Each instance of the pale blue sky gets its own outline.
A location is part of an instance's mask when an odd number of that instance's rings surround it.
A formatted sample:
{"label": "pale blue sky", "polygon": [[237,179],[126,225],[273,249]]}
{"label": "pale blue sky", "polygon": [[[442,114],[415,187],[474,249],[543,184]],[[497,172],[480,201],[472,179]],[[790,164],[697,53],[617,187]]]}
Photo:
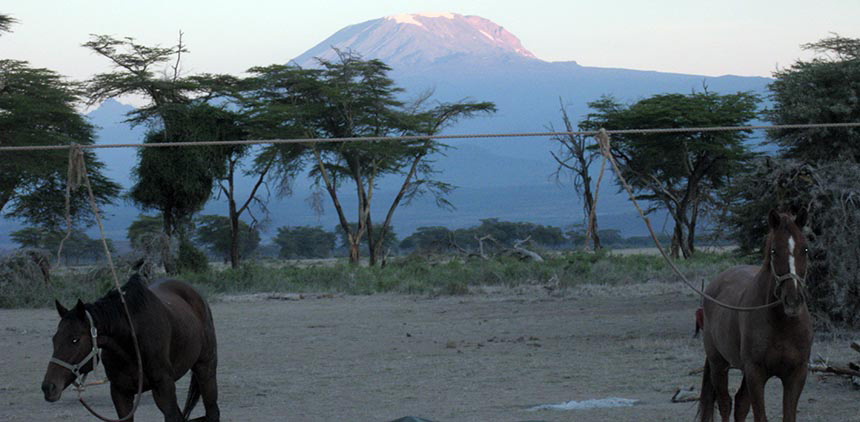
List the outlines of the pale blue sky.
{"label": "pale blue sky", "polygon": [[305,51],[344,26],[398,13],[445,12],[480,15],[501,25],[520,38],[525,47],[547,61],[574,60],[585,66],[618,67],[716,76],[726,74],[768,76],[779,66],[786,67],[799,57],[806,57],[798,45],[825,37],[832,31],[848,37],[860,37],[860,0],[735,0],[713,1],[683,0],[457,0],[396,1],[352,0],[319,0],[306,2],[265,0],[222,1],[214,0],[136,0],[6,0],[0,10],[20,20],[11,33],[0,37],[0,57],[27,60],[36,66],[47,67],[78,80],[109,69],[106,62],[79,46],[93,33],[134,37],[147,44],[173,45],[180,29],[192,54],[186,56],[185,71],[239,74],[250,66],[283,63]]}

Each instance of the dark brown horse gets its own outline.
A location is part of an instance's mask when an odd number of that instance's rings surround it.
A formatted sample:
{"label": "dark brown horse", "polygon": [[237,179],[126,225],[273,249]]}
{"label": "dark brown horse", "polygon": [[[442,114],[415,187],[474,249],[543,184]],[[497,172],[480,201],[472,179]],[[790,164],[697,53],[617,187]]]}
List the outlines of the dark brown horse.
{"label": "dark brown horse", "polygon": [[[202,297],[187,284],[173,280],[161,280],[147,287],[136,274],[122,288],[138,339],[144,372],[143,391],[152,391],[155,402],[167,422],[178,422],[186,420],[202,394],[207,422],[219,421],[216,378],[217,355],[214,325],[209,307]],[[138,369],[135,349],[128,321],[118,292],[114,290],[92,304],[85,304],[79,300],[74,308],[67,310],[57,301],[56,306],[61,318],[57,331],[53,338],[53,355],[42,384],[45,399],[50,402],[57,401],[65,388],[94,369],[100,355],[110,384],[111,395],[118,417],[125,417],[132,411],[134,399],[138,391]],[[190,369],[192,374],[188,397],[183,410],[178,407],[175,382]]]}
{"label": "dark brown horse", "polygon": [[745,420],[751,405],[755,421],[765,421],[764,388],[768,379],[775,376],[781,379],[783,386],[783,421],[790,422],[796,421],[797,404],[806,379],[812,339],[810,316],[805,301],[804,285],[807,263],[807,244],[801,230],[805,223],[806,213],[802,210],[795,218],[772,210],[768,216],[769,232],[766,242],[764,263],[760,266],[738,266],[721,273],[707,286],[706,293],[729,305],[750,307],[778,302],[774,307],[750,312],[741,312],[724,308],[709,300],[704,300],[704,344],[706,356],[699,409],[699,421],[713,421],[715,401],[724,422],[729,420],[732,408],[728,387],[728,370],[733,367],[743,371],[743,379],[735,398],[734,414],[736,422]]}

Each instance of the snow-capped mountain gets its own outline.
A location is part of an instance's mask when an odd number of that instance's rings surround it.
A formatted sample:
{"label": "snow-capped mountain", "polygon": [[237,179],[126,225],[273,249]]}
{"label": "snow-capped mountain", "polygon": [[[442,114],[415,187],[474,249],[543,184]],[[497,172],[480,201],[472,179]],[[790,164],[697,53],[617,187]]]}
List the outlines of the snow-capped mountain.
{"label": "snow-capped mountain", "polygon": [[313,66],[317,57],[331,60],[336,56],[332,48],[361,52],[367,58],[379,59],[395,68],[409,67],[436,63],[459,56],[486,57],[512,57],[526,59],[536,59],[535,55],[525,48],[517,37],[496,23],[478,16],[466,16],[454,13],[399,14],[372,20],[344,28],[295,59],[296,63],[304,67]]}

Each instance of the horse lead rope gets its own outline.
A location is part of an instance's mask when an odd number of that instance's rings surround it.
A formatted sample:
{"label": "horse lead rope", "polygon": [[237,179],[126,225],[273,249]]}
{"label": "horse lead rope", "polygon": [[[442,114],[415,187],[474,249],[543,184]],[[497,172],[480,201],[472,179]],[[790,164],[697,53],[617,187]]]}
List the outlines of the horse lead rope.
{"label": "horse lead rope", "polygon": [[763,305],[747,307],[731,305],[723,302],[709,295],[703,291],[695,287],[683,274],[676,266],[671,258],[666,253],[659,241],[650,223],[650,221],[639,206],[632,191],[632,189],[623,176],[611,152],[609,135],[606,130],[600,129],[596,136],[602,154],[612,165],[615,173],[621,182],[628,194],[632,203],[645,223],[653,240],[660,253],[673,270],[687,286],[702,297],[722,307],[732,310],[743,312],[749,312],[770,308],[782,303],[778,300]]}
{"label": "horse lead rope", "polygon": [[[118,419],[111,419],[101,415],[85,402],[82,395],[85,388],[78,388],[78,398],[80,402],[92,415],[105,422],[123,422],[132,418],[139,405],[143,390],[143,373],[141,353],[136,332],[126,300],[120,286],[116,272],[106,240],[104,229],[96,201],[87,172],[82,147],[77,144],[71,144],[66,196],[68,230],[71,231],[69,208],[71,190],[75,190],[80,187],[80,181],[83,180],[88,192],[90,206],[94,214],[99,229],[104,250],[110,267],[113,280],[123,306],[129,325],[134,346],[138,365],[138,390],[131,411],[126,415]],[[91,320],[92,328],[96,327]],[[92,340],[96,342],[97,338]]]}

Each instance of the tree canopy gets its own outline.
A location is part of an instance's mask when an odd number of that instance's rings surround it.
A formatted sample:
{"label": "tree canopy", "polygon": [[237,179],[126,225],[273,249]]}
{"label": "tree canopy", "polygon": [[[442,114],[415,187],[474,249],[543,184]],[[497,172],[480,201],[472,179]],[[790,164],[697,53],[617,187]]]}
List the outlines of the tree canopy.
{"label": "tree canopy", "polygon": [[[617,134],[612,136],[612,152],[619,164],[624,177],[631,184],[639,199],[651,201],[651,211],[657,208],[667,209],[675,223],[672,252],[676,257],[681,251],[686,258],[693,253],[698,217],[717,201],[716,192],[740,169],[751,154],[746,142],[748,131],[722,131],[645,134]],[[594,110],[580,126],[586,129],[673,128],[746,125],[755,117],[759,98],[750,92],[722,95],[706,91],[692,94],[663,94],[644,99],[626,107],[609,96],[588,104]]]}
{"label": "tree canopy", "polygon": [[[767,113],[768,119],[775,124],[848,123],[860,121],[860,46],[860,39],[845,38],[835,35],[816,42],[803,45],[805,49],[815,51],[818,55],[810,61],[799,60],[789,67],[774,73],[775,80],[769,87],[772,94],[773,106]],[[819,128],[770,131],[769,136],[772,141],[779,145],[786,157],[814,162],[838,159],[860,162],[860,128]]]}
{"label": "tree canopy", "polygon": [[279,256],[288,259],[317,258],[325,258],[330,257],[335,246],[335,233],[326,231],[320,227],[308,227],[304,226],[294,227],[285,227],[278,228],[277,234],[273,240],[279,247]]}
{"label": "tree canopy", "polygon": [[[93,127],[75,109],[81,98],[79,88],[51,70],[31,67],[26,61],[0,60],[0,146],[93,144],[94,140]],[[20,151],[4,153],[5,159],[0,162],[0,211],[5,217],[21,219],[35,225],[56,228],[65,222],[65,193],[68,170],[68,150],[52,151]],[[91,151],[85,151],[84,155],[90,180],[99,206],[109,203],[119,194],[119,186],[106,178],[103,173],[104,166]],[[76,222],[91,223],[92,216],[86,192],[82,190],[75,193],[71,199],[71,215]]]}
{"label": "tree canopy", "polygon": [[[206,245],[210,252],[226,259],[231,256],[232,244],[232,232],[231,221],[229,217],[214,215],[202,215],[197,220],[197,226],[195,232],[195,239],[201,244]],[[238,251],[241,256],[248,257],[259,245],[261,239],[259,231],[256,227],[252,227],[240,220],[238,234]]]}

